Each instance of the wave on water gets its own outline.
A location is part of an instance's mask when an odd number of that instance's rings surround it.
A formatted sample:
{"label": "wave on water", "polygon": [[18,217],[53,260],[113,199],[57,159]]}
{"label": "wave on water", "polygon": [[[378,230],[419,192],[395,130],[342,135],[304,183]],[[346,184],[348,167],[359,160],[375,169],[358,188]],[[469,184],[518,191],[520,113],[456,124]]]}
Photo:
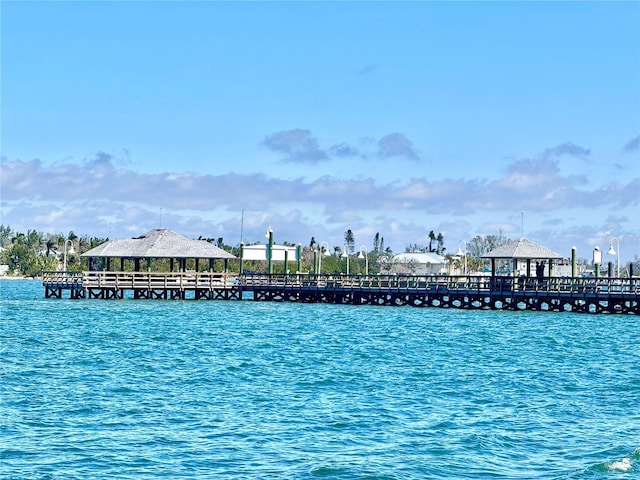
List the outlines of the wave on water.
{"label": "wave on water", "polygon": [[[586,473],[590,471],[595,474],[597,472],[622,473],[629,473],[640,472],[640,447],[632,453],[616,460],[599,463],[588,469]],[[627,475],[621,478],[628,478]]]}
{"label": "wave on water", "polygon": [[631,472],[635,470],[635,466],[640,460],[640,448],[638,448],[630,455],[622,458],[622,459],[614,461],[610,463],[606,463],[605,466],[609,471],[627,472]]}
{"label": "wave on water", "polygon": [[607,464],[607,469],[613,471],[617,471],[628,472],[632,470],[633,468],[631,461],[628,457],[623,458],[623,459]]}

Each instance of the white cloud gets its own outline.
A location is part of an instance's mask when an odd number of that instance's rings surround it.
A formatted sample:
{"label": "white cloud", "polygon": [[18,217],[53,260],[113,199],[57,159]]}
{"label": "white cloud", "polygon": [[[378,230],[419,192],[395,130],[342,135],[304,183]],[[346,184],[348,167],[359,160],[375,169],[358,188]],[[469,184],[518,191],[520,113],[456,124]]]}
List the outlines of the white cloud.
{"label": "white cloud", "polygon": [[[245,211],[245,239],[261,239],[266,224],[278,229],[281,241],[305,242],[310,236],[341,239],[346,228],[363,232],[378,231],[387,238],[387,245],[396,249],[410,243],[420,242],[424,232],[440,225],[451,230],[451,235],[470,238],[475,234],[519,233],[519,221],[508,217],[525,210],[528,218],[539,218],[538,234],[553,234],[555,240],[573,242],[577,223],[599,225],[590,218],[615,209],[630,220],[611,225],[609,230],[630,236],[639,201],[640,178],[594,186],[583,176],[563,175],[555,159],[550,157],[512,161],[502,177],[469,180],[410,178],[402,182],[379,183],[370,178],[349,179],[324,176],[308,181],[300,179],[284,180],[261,174],[232,174],[214,175],[185,172],[146,174],[120,167],[107,154],[99,154],[96,158],[80,164],[66,163],[47,165],[40,161],[3,160],[0,166],[3,223],[25,230],[32,228],[54,233],[72,230],[90,235],[115,237],[160,226],[160,208],[162,212],[162,224],[188,235],[213,235],[239,239],[241,209]],[[465,235],[459,221],[468,222],[470,231]],[[563,220],[559,224],[548,223],[554,218]],[[596,234],[589,231],[584,240]]]}

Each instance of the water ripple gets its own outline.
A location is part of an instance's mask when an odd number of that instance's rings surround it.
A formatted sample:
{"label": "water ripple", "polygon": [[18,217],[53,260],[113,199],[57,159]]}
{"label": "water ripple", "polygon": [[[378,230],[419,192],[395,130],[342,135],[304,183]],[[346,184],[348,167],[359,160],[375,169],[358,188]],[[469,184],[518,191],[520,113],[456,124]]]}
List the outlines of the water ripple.
{"label": "water ripple", "polygon": [[523,312],[473,312],[456,310],[237,302],[77,301],[43,300],[41,291],[31,283],[0,284],[1,336],[0,470],[4,478],[28,479],[121,478],[309,478],[403,479],[442,478],[637,478],[640,471],[640,329],[627,317]]}

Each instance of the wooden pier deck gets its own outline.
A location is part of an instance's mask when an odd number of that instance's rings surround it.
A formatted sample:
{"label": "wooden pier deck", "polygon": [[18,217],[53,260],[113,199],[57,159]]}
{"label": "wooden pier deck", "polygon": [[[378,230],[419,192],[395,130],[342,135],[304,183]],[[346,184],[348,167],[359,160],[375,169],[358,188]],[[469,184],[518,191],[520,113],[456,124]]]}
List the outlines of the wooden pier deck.
{"label": "wooden pier deck", "polygon": [[63,298],[63,292],[68,290],[71,299],[181,299],[236,300],[249,299],[245,292],[255,301],[263,301],[365,305],[431,307],[472,309],[562,311],[593,313],[640,314],[640,278],[572,278],[568,277],[526,278],[475,276],[316,275],[304,274],[282,275],[243,275],[218,273],[98,272],[45,272],[43,278],[46,298]]}
{"label": "wooden pier deck", "polygon": [[478,309],[512,310],[567,311],[589,313],[607,313],[640,314],[640,278],[583,278],[551,277],[542,279],[528,278],[473,276],[353,276],[255,275],[242,277],[243,288],[253,291],[253,299],[259,301],[289,301],[307,303],[327,303],[365,305],[403,306]]}
{"label": "wooden pier deck", "polygon": [[120,299],[124,298],[129,291],[134,299],[178,299],[241,300],[241,292],[237,275],[220,273],[170,272],[166,273],[150,272],[111,272],[107,271],[93,272],[43,272],[43,284],[46,298],[62,298],[64,291],[69,291],[72,299],[88,298],[93,299]]}

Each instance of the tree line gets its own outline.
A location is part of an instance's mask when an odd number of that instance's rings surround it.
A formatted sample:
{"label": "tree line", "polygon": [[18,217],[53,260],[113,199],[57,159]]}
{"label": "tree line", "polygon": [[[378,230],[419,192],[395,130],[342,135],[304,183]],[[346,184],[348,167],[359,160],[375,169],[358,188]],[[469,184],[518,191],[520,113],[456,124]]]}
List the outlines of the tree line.
{"label": "tree line", "polygon": [[[2,224],[0,228],[0,264],[8,266],[10,274],[34,277],[40,275],[44,271],[62,270],[65,266],[67,270],[80,270],[84,267],[79,255],[109,240],[109,238],[96,237],[85,235],[78,235],[71,231],[67,233],[47,233],[29,229],[26,233],[13,230],[10,226]],[[374,236],[371,245],[356,250],[355,234],[349,228],[344,235],[344,244],[331,247],[324,241],[322,247],[312,236],[308,245],[302,247],[302,270],[308,272],[315,272],[321,264],[322,273],[339,273],[345,270],[345,260],[342,255],[346,251],[350,257],[350,272],[355,274],[364,273],[367,265],[370,273],[380,272],[378,259],[382,257],[391,258],[393,251],[385,245],[384,237],[378,232]],[[239,257],[240,253],[239,246],[227,245],[222,237],[214,238],[200,235],[198,239],[211,243]],[[256,261],[244,261],[244,268],[248,270],[265,271],[264,262]],[[169,264],[166,259],[153,259],[151,269],[167,269]],[[283,273],[285,266],[277,263],[274,267],[276,273]],[[230,262],[229,269],[239,268],[239,260]],[[103,268],[102,262],[98,260],[94,268]],[[194,268],[194,261],[190,262],[186,268]],[[290,262],[289,269],[294,268],[295,262]],[[296,245],[284,241],[284,245]],[[126,270],[134,267],[126,264]],[[317,260],[321,254],[323,260]],[[329,249],[330,256],[325,255]]]}
{"label": "tree line", "polygon": [[39,276],[43,271],[59,269],[66,249],[67,269],[77,269],[81,266],[79,254],[105,242],[109,238],[91,237],[85,235],[79,236],[72,231],[67,234],[59,233],[55,234],[29,230],[25,233],[15,231],[9,226],[0,224],[0,264],[8,265],[10,273],[28,276]]}
{"label": "tree line", "polygon": [[[62,269],[66,250],[66,269],[71,270],[79,270],[84,268],[79,255],[109,240],[110,239],[85,235],[78,236],[72,231],[66,234],[60,233],[45,233],[28,229],[26,233],[14,231],[10,226],[0,224],[0,264],[8,265],[10,273],[27,276],[38,276],[44,271]],[[312,236],[308,244],[302,247],[302,270],[306,272],[333,274],[344,272],[346,263],[345,252],[349,257],[351,274],[364,274],[367,266],[369,273],[375,274],[389,268],[394,253],[390,247],[386,246],[384,238],[379,232],[374,235],[370,244],[358,247],[353,230],[349,229],[344,232],[344,244],[330,247],[327,242],[319,242]],[[463,245],[469,271],[478,270],[483,267],[482,255],[509,241],[501,236],[488,235],[475,237]],[[428,244],[406,244],[405,253],[429,252],[444,256],[450,263],[457,265],[462,261],[462,257],[448,251],[443,233],[431,230],[426,236]],[[239,257],[241,252],[239,246],[227,245],[222,237],[216,238],[201,236],[197,239],[211,243]],[[243,266],[245,270],[262,272],[266,269],[264,262],[245,260]],[[153,259],[152,270],[168,268],[167,259]],[[284,273],[285,266],[277,263],[274,267],[274,273]],[[229,267],[232,271],[239,268],[239,260],[230,261]],[[287,266],[289,271],[297,269],[296,261],[291,260]],[[283,242],[284,245],[295,246],[295,243]],[[194,268],[193,262],[187,266]],[[321,264],[321,272],[316,271]]]}

